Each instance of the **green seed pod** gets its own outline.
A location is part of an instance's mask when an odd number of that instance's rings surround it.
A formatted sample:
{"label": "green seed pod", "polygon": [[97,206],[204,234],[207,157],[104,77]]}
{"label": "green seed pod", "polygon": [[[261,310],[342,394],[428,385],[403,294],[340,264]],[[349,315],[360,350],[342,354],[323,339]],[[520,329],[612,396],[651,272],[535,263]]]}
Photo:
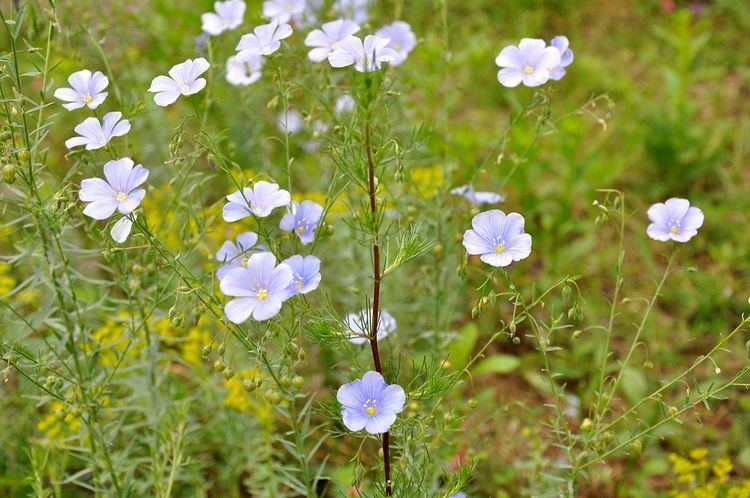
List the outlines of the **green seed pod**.
{"label": "green seed pod", "polygon": [[55,411],[55,415],[60,421],[64,420],[67,415],[67,412],[63,409],[59,409]]}
{"label": "green seed pod", "polygon": [[256,390],[258,386],[257,385],[254,379],[247,379],[242,382],[242,386],[245,391],[250,392]]}
{"label": "green seed pod", "polygon": [[272,390],[267,393],[266,397],[270,403],[276,405],[280,403],[282,399],[281,395],[276,391]]}
{"label": "green seed pod", "polygon": [[281,385],[286,388],[290,387],[292,384],[292,380],[288,375],[287,377],[286,375],[282,377],[280,381]]}
{"label": "green seed pod", "polygon": [[521,342],[521,341],[520,337],[514,335],[512,339],[512,343],[515,345],[519,345]]}
{"label": "green seed pod", "polygon": [[206,359],[210,356],[212,349],[212,345],[210,344],[203,347],[202,352],[201,354],[202,358]]}
{"label": "green seed pod", "polygon": [[10,164],[3,165],[3,179],[7,184],[11,184],[15,182],[16,176],[16,170],[14,165]]}
{"label": "green seed pod", "polygon": [[304,378],[298,375],[292,379],[292,384],[298,389],[300,389],[304,384]]}
{"label": "green seed pod", "polygon": [[607,431],[602,434],[602,441],[607,445],[609,445],[614,439],[614,433],[611,431]]}
{"label": "green seed pod", "polygon": [[214,362],[214,370],[218,373],[222,372],[226,367],[226,366],[223,361],[219,359]]}
{"label": "green seed pod", "polygon": [[222,343],[218,346],[217,351],[217,353],[222,356],[223,356],[226,350],[225,344],[223,343]]}
{"label": "green seed pod", "polygon": [[643,449],[643,445],[641,441],[639,440],[638,440],[633,442],[630,446],[630,450],[636,455],[640,455],[641,454]]}
{"label": "green seed pod", "polygon": [[21,163],[25,163],[27,162],[29,158],[29,154],[28,150],[25,150],[25,149],[18,152],[18,158]]}
{"label": "green seed pod", "polygon": [[593,427],[593,423],[591,419],[589,418],[585,418],[582,422],[580,426],[581,433],[582,432],[586,432],[590,431]]}
{"label": "green seed pod", "polygon": [[224,378],[227,380],[231,379],[235,374],[231,367],[230,368],[226,368],[223,373]]}
{"label": "green seed pod", "polygon": [[475,398],[472,397],[469,401],[468,403],[470,408],[473,409],[477,406],[477,402]]}

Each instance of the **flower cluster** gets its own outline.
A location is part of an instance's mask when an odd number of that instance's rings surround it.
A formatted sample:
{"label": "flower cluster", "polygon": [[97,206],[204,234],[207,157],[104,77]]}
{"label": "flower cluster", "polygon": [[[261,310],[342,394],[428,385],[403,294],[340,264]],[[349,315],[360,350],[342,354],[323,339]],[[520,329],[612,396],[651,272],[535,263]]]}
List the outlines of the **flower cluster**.
{"label": "flower cluster", "polygon": [[[111,237],[118,243],[124,242],[129,235],[135,214],[131,214],[140,204],[145,194],[145,190],[139,187],[146,181],[149,171],[140,165],[135,165],[132,159],[126,157],[108,161],[103,168],[105,179],[97,178],[83,179],[79,193],[80,200],[87,204],[82,213],[96,220],[104,220],[113,216],[116,212],[123,216],[113,224],[110,231]],[[81,70],[71,74],[68,78],[69,87],[58,88],[53,95],[66,103],[62,106],[70,111],[86,107],[93,110],[99,107],[106,99],[109,94],[103,90],[109,85],[109,79],[99,71]],[[126,135],[130,131],[131,125],[127,119],[122,119],[122,113],[116,111],[105,114],[101,120],[97,116],[88,117],[73,129],[79,135],[66,140],[65,144],[68,149],[81,146],[90,151],[108,146],[112,138]]]}
{"label": "flower cluster", "polygon": [[[217,253],[216,258],[220,265],[217,271],[221,291],[226,295],[235,298],[226,305],[225,312],[228,319],[235,323],[241,323],[250,318],[257,321],[270,319],[279,313],[283,302],[296,295],[309,293],[317,288],[321,280],[319,259],[312,255],[307,256],[295,255],[277,264],[276,256],[264,246],[257,245],[258,237],[254,232],[247,232],[238,236],[236,243],[227,240]],[[234,222],[252,216],[260,223],[260,218],[267,218],[278,207],[288,207],[288,213],[281,219],[280,229],[294,232],[304,245],[312,243],[323,213],[323,207],[312,201],[292,202],[289,193],[275,184],[260,180],[251,188],[246,188],[228,195],[223,211],[223,219],[228,222]]]}

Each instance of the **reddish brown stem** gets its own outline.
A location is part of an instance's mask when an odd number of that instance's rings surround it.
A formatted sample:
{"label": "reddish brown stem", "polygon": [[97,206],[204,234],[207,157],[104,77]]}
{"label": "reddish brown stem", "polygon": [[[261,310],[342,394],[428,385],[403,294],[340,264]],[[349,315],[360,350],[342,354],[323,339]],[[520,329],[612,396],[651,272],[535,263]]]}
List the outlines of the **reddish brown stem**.
{"label": "reddish brown stem", "polygon": [[[373,294],[370,343],[374,365],[377,372],[382,375],[382,366],[377,339],[378,335],[381,275],[380,268],[380,253],[377,223],[377,207],[375,177],[375,167],[371,148],[369,120],[365,120],[365,145],[368,164],[369,190],[370,211],[372,217],[371,221],[373,228]],[[385,483],[386,495],[391,496],[392,492],[389,450],[389,432],[383,433],[382,444],[384,460]]]}

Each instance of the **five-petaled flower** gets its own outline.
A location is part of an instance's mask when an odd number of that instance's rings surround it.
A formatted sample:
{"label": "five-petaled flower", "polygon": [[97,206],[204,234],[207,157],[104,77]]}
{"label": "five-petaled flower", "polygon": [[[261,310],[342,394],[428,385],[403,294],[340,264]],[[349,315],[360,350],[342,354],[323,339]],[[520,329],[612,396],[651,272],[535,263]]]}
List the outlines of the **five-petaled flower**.
{"label": "five-petaled flower", "polygon": [[265,0],[262,5],[262,10],[263,16],[271,21],[281,24],[290,22],[294,18],[302,14],[305,9],[305,0]]}
{"label": "five-petaled flower", "polygon": [[395,421],[398,413],[403,410],[406,398],[403,388],[396,384],[388,385],[380,373],[373,371],[368,371],[362,378],[341,386],[337,392],[337,399],[342,405],[342,417],[344,425],[350,430],[355,432],[364,429],[371,434],[381,434],[387,432]]}
{"label": "five-petaled flower", "polygon": [[267,217],[275,208],[289,205],[291,199],[288,191],[279,188],[278,184],[262,181],[258,181],[251,190],[251,188],[246,187],[241,191],[237,191],[225,197],[228,201],[223,208],[223,217],[225,221],[232,222],[240,220],[253,214],[258,217]]}
{"label": "five-petaled flower", "polygon": [[308,34],[304,42],[306,46],[313,47],[308,54],[308,58],[314,62],[321,62],[327,59],[331,52],[337,49],[340,42],[347,37],[353,35],[359,31],[359,25],[352,21],[339,19],[322,25],[321,29],[315,29]]}
{"label": "five-petaled flower", "polygon": [[242,0],[228,0],[224,1],[218,1],[214,3],[214,8],[215,12],[205,13],[201,15],[202,26],[202,30],[210,35],[216,36],[227,30],[231,30],[235,29],[241,25],[246,8],[246,3]]}
{"label": "five-petaled flower", "polygon": [[383,62],[392,63],[395,59],[396,53],[392,48],[388,47],[389,40],[373,35],[368,35],[363,42],[361,39],[355,36],[349,36],[340,41],[337,48],[330,53],[328,59],[332,67],[339,68],[354,65],[355,70],[359,72],[372,72],[380,69]]}
{"label": "five-petaled flower", "polygon": [[416,37],[409,24],[403,21],[396,21],[379,29],[376,33],[377,36],[389,40],[388,47],[394,50],[395,54],[394,59],[390,64],[394,66],[397,66],[404,62],[411,51],[415,48],[417,41]]}
{"label": "five-petaled flower", "polygon": [[127,157],[121,159],[108,161],[104,166],[104,173],[106,181],[99,178],[83,179],[79,195],[81,201],[89,203],[82,212],[86,215],[97,220],[108,219],[116,210],[125,215],[129,214],[139,206],[145,194],[145,190],[138,187],[146,181],[149,171],[140,165],[135,165],[133,160]]}
{"label": "five-petaled flower", "polygon": [[530,235],[524,232],[524,217],[517,213],[510,213],[506,215],[502,210],[490,210],[476,215],[472,220],[472,229],[466,230],[463,239],[463,243],[469,255],[480,255],[481,261],[496,267],[504,267],[529,256],[531,249],[532,239]]}
{"label": "five-petaled flower", "polygon": [[699,228],[704,224],[704,214],[700,209],[691,205],[687,199],[671,198],[663,203],[657,203],[651,206],[648,211],[648,217],[652,223],[647,228],[647,235],[655,240],[662,241],[673,240],[677,242],[686,242],[696,235]]}
{"label": "five-petaled flower", "polygon": [[255,27],[252,34],[246,34],[242,36],[236,48],[238,57],[242,60],[247,60],[253,57],[260,55],[266,56],[275,53],[281,46],[281,40],[287,38],[292,35],[293,31],[290,25],[285,23],[281,24],[274,22]]}
{"label": "five-petaled flower", "polygon": [[[345,321],[348,329],[349,341],[353,344],[360,345],[370,341],[371,334],[372,310],[368,308],[364,308],[358,313],[350,313]],[[379,342],[397,329],[397,322],[394,316],[387,311],[381,310],[379,313],[377,339]]]}
{"label": "five-petaled flower", "polygon": [[283,261],[283,263],[288,265],[293,271],[293,279],[288,289],[289,296],[300,294],[306,294],[318,288],[321,279],[320,268],[320,261],[316,256],[310,255],[304,257],[299,255],[295,255]]}
{"label": "five-petaled flower", "polygon": [[209,69],[210,65],[207,60],[201,57],[194,60],[188,59],[184,62],[173,66],[169,71],[169,76],[160,75],[153,79],[150,87],[147,91],[155,93],[154,100],[157,105],[162,106],[167,106],[175,102],[180,95],[188,96],[200,92],[206,85],[206,79],[199,76]]}
{"label": "five-petaled flower", "polygon": [[252,232],[246,232],[238,235],[235,243],[229,240],[225,241],[216,254],[216,260],[221,265],[217,270],[217,276],[220,281],[229,271],[237,268],[241,268],[246,266],[252,253],[268,251],[266,247],[262,245],[256,245],[258,241],[258,237],[256,233]]}
{"label": "five-petaled flower", "polygon": [[92,73],[88,70],[82,70],[72,73],[68,78],[68,82],[71,87],[58,88],[54,93],[54,97],[67,103],[62,106],[70,111],[86,106],[92,109],[96,109],[106,98],[108,93],[103,91],[108,85],[108,78],[99,71]]}
{"label": "five-petaled flower", "polygon": [[102,121],[94,117],[89,117],[73,129],[79,135],[66,140],[65,144],[68,149],[78,146],[85,145],[86,150],[95,150],[103,147],[107,145],[113,137],[122,136],[128,133],[130,129],[130,122],[126,119],[121,119],[123,113],[117,112],[111,112],[104,115]]}
{"label": "five-petaled flower", "polygon": [[251,254],[246,266],[233,269],[226,274],[220,283],[220,288],[224,295],[236,297],[225,305],[225,313],[229,321],[238,324],[243,322],[250,318],[257,321],[264,321],[278,314],[284,301],[289,297],[288,288],[293,280],[293,270],[286,264],[282,263],[277,266],[275,256],[269,252]]}
{"label": "five-petaled flower", "polygon": [[304,246],[314,241],[315,231],[323,213],[323,206],[313,201],[306,200],[300,203],[292,202],[288,213],[284,215],[279,225],[280,229],[287,231],[292,231],[297,234]]}
{"label": "five-petaled flower", "polygon": [[264,63],[264,58],[258,55],[254,57],[250,57],[244,60],[236,56],[229,57],[226,64],[226,81],[235,86],[247,86],[254,83],[259,80],[262,74],[261,70]]}
{"label": "five-petaled flower", "polygon": [[531,87],[539,86],[547,82],[550,78],[550,71],[558,67],[561,62],[561,53],[556,47],[546,46],[545,40],[525,38],[517,46],[513,45],[504,48],[495,59],[495,63],[501,68],[497,75],[499,82],[506,87],[514,87],[522,83],[526,86]]}
{"label": "five-petaled flower", "polygon": [[567,37],[561,35],[553,38],[550,44],[553,47],[557,48],[561,55],[561,60],[559,65],[550,69],[550,79],[558,81],[564,77],[566,73],[566,69],[565,68],[572,64],[574,57],[573,51],[569,47],[569,41]]}
{"label": "five-petaled flower", "polygon": [[451,194],[463,196],[471,205],[480,206],[486,204],[492,204],[505,201],[505,197],[502,195],[494,192],[476,191],[474,189],[471,185],[463,185],[450,190]]}

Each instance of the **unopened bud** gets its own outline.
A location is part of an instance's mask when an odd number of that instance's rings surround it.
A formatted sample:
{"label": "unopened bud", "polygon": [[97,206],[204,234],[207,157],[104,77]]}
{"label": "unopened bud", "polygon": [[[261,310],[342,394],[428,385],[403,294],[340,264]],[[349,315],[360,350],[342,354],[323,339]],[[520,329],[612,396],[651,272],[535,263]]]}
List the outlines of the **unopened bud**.
{"label": "unopened bud", "polygon": [[591,430],[593,426],[593,421],[589,418],[585,418],[581,423],[580,428],[581,432],[587,432]]}
{"label": "unopened bud", "polygon": [[214,363],[214,369],[218,374],[218,372],[222,372],[226,367],[226,366],[222,360],[216,360]]}

